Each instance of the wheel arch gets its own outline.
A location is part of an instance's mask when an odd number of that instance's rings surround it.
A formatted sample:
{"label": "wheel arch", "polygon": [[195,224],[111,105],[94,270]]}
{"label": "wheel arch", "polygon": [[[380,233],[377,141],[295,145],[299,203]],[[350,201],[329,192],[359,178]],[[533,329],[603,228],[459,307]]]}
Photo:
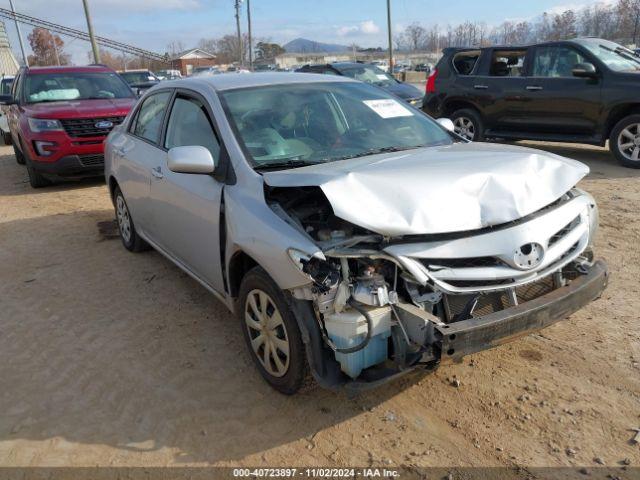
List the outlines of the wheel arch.
{"label": "wheel arch", "polygon": [[108,181],[108,185],[110,197],[113,203],[114,199],[114,196],[116,187],[119,187],[118,183],[114,176],[110,174]]}
{"label": "wheel arch", "polygon": [[248,272],[255,267],[260,265],[254,258],[242,250],[239,250],[233,254],[229,260],[227,269],[228,275],[228,286],[229,296],[233,298],[237,298],[239,293],[241,284],[243,279]]}
{"label": "wheel arch", "polygon": [[443,109],[443,116],[448,117],[458,110],[465,109],[469,109],[474,110],[482,119],[483,117],[480,109],[472,102],[467,100],[459,99],[453,99],[446,103]]}
{"label": "wheel arch", "polygon": [[605,129],[603,137],[603,145],[610,136],[616,124],[625,117],[635,114],[640,114],[640,103],[627,103],[618,105],[611,109],[605,123]]}

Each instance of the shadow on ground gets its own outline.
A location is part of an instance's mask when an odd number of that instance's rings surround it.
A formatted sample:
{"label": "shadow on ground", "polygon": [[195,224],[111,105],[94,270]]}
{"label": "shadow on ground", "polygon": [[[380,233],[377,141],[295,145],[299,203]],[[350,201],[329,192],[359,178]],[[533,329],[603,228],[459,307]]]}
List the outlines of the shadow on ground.
{"label": "shadow on ground", "polygon": [[3,310],[0,314],[0,375],[3,385],[0,401],[0,440],[51,440],[57,438],[84,444],[104,444],[120,449],[149,453],[166,447],[178,450],[176,462],[211,462],[235,460],[298,440],[312,441],[315,433],[353,417],[405,389],[414,379],[404,379],[353,400],[319,388],[293,397],[285,397],[269,388],[262,380],[250,358],[236,319],[208,292],[157,253],[132,254],[124,250],[117,239],[105,232],[104,225],[112,219],[112,211],[100,210],[0,223],[0,260],[6,280],[0,286]]}

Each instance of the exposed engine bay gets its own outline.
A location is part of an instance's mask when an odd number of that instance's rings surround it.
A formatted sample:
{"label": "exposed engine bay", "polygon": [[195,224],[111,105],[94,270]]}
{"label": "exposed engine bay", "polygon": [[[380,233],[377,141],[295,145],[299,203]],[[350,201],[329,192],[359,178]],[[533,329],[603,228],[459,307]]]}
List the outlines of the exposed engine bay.
{"label": "exposed engine bay", "polygon": [[447,234],[390,236],[375,233],[346,221],[335,215],[330,202],[320,187],[265,187],[265,197],[270,208],[287,223],[312,239],[320,249],[314,256],[293,250],[288,255],[313,282],[307,287],[295,289],[291,292],[296,299],[312,301],[317,321],[326,347],[333,351],[343,373],[352,380],[380,369],[403,370],[417,365],[434,366],[447,359],[456,360],[468,351],[456,351],[455,336],[443,334],[448,328],[511,309],[568,285],[576,278],[587,273],[593,264],[591,241],[597,225],[597,208],[592,198],[584,192],[573,189],[551,204],[519,220],[479,230]]}

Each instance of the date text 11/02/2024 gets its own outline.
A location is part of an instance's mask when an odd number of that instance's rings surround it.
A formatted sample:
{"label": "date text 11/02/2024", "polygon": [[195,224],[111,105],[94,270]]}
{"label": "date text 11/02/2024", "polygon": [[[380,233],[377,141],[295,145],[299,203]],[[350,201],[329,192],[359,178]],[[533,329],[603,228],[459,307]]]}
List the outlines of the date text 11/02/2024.
{"label": "date text 11/02/2024", "polygon": [[393,469],[368,467],[359,469],[353,468],[256,468],[252,469],[246,468],[233,469],[233,477],[284,478],[289,477],[324,478],[353,478],[357,477],[368,478],[400,478],[400,471]]}

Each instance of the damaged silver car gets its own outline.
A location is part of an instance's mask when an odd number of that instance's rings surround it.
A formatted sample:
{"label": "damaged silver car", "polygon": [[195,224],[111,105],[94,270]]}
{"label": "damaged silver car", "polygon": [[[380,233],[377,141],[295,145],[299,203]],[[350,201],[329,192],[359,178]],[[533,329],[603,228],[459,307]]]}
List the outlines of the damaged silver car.
{"label": "damaged silver car", "polygon": [[132,252],[154,247],[217,296],[236,314],[255,364],[265,380],[281,393],[293,394],[312,376],[321,386],[355,390],[372,387],[416,369],[431,369],[474,352],[493,347],[561,320],[600,295],[607,283],[607,266],[594,258],[592,246],[599,221],[595,199],[575,186],[589,171],[583,164],[552,154],[522,147],[469,143],[383,90],[340,76],[266,73],[241,76],[216,76],[164,82],[149,90],[124,122],[109,135],[105,151],[106,177],[114,204],[122,242]]}

